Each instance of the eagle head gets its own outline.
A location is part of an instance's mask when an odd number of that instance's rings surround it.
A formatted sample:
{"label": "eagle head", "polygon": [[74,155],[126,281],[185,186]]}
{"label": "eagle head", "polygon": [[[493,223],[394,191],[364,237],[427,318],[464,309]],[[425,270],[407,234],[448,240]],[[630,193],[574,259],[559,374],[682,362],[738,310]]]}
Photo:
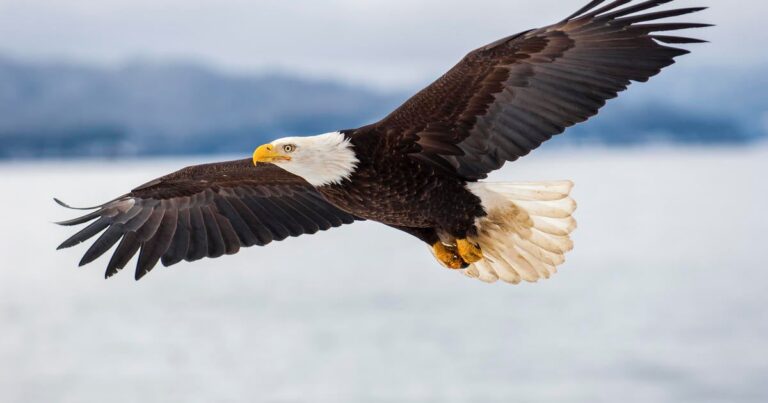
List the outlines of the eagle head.
{"label": "eagle head", "polygon": [[321,186],[340,183],[344,180],[349,178],[355,170],[359,161],[348,138],[338,131],[321,135],[306,137],[289,137],[278,139],[258,147],[253,154],[253,164],[264,163],[273,163],[289,172],[301,177],[314,186]]}

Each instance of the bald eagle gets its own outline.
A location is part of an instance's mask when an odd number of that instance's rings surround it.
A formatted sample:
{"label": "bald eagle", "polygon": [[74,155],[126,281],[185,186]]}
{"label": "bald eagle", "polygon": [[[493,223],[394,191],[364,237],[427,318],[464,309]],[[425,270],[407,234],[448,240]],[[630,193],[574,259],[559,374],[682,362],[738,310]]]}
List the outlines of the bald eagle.
{"label": "bald eagle", "polygon": [[68,248],[101,234],[86,252],[79,265],[90,263],[118,244],[106,268],[106,278],[116,274],[138,252],[136,280],[148,273],[159,261],[165,266],[238,252],[241,247],[260,245],[370,219],[410,234],[426,243],[439,264],[483,281],[533,282],[553,274],[573,245],[569,235],[577,227],[572,215],[576,206],[569,196],[573,184],[568,181],[529,183],[491,183],[483,181],[488,173],[531,152],[551,137],[597,114],[600,108],[635,81],[643,83],[689,51],[668,45],[705,42],[697,39],[657,34],[661,32],[709,26],[709,24],[656,21],[699,11],[705,8],[689,8],[645,12],[673,0],[656,0],[637,2],[595,0],[559,23],[507,37],[468,53],[456,66],[383,119],[363,127],[307,137],[282,138],[256,148],[250,159],[188,167],[142,185],[78,218],[59,223],[66,226],[91,223],[59,246]]}

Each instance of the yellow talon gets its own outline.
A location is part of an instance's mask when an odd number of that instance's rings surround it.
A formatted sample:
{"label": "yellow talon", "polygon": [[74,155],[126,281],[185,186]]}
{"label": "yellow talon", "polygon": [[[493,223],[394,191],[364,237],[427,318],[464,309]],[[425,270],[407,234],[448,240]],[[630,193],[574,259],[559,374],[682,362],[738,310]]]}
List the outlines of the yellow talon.
{"label": "yellow talon", "polygon": [[481,250],[478,246],[471,242],[465,239],[457,239],[457,251],[462,260],[468,263],[474,263],[479,261],[483,259],[483,254]]}
{"label": "yellow talon", "polygon": [[466,263],[457,253],[456,249],[449,247],[439,241],[432,246],[433,254],[440,263],[447,268],[455,270],[461,269],[467,267]]}

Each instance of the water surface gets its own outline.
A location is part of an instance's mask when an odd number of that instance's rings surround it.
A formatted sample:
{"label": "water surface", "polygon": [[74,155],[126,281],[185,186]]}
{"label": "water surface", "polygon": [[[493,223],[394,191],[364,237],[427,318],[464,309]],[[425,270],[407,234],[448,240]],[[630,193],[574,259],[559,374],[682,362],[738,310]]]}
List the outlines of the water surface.
{"label": "water surface", "polygon": [[403,234],[374,223],[360,223],[318,235],[242,251],[235,256],[155,270],[137,284],[128,271],[104,282],[105,257],[81,270],[75,267],[86,245],[58,253],[53,249],[72,232],[49,223],[72,216],[50,200],[54,195],[74,204],[95,204],[184,165],[187,161],[26,163],[0,165],[0,253],[0,401],[7,402],[417,402],[692,402],[768,402],[767,242],[768,149],[618,150],[583,149],[540,153],[504,168],[493,180],[574,179],[580,227],[575,234],[576,248],[555,278],[533,285],[486,285],[440,268],[423,245]]}

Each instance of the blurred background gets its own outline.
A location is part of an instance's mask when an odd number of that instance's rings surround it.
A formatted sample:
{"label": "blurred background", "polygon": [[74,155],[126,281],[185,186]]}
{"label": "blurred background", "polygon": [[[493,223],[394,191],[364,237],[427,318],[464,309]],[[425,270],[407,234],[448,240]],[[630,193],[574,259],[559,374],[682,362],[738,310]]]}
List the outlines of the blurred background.
{"label": "blurred background", "polygon": [[381,225],[363,223],[210,261],[155,270],[139,284],[126,272],[106,282],[102,279],[104,258],[83,269],[74,270],[84,247],[58,252],[53,250],[72,231],[50,224],[72,215],[51,203],[53,195],[79,206],[106,201],[150,179],[191,164],[250,156],[254,146],[285,135],[306,135],[359,126],[377,120],[455,64],[468,51],[512,33],[558,21],[585,4],[587,0],[364,1],[140,0],[0,0],[0,259],[0,401],[9,402],[234,402],[239,401],[312,402],[768,402],[768,333],[765,258],[768,155],[768,31],[763,20],[768,5],[760,1],[677,0],[675,6],[710,6],[711,10],[681,19],[718,25],[687,34],[709,40],[647,84],[635,85],[593,118],[493,176],[492,180],[574,180],[579,204],[576,248],[557,276],[543,283],[517,286],[480,284],[440,268],[421,244]]}

